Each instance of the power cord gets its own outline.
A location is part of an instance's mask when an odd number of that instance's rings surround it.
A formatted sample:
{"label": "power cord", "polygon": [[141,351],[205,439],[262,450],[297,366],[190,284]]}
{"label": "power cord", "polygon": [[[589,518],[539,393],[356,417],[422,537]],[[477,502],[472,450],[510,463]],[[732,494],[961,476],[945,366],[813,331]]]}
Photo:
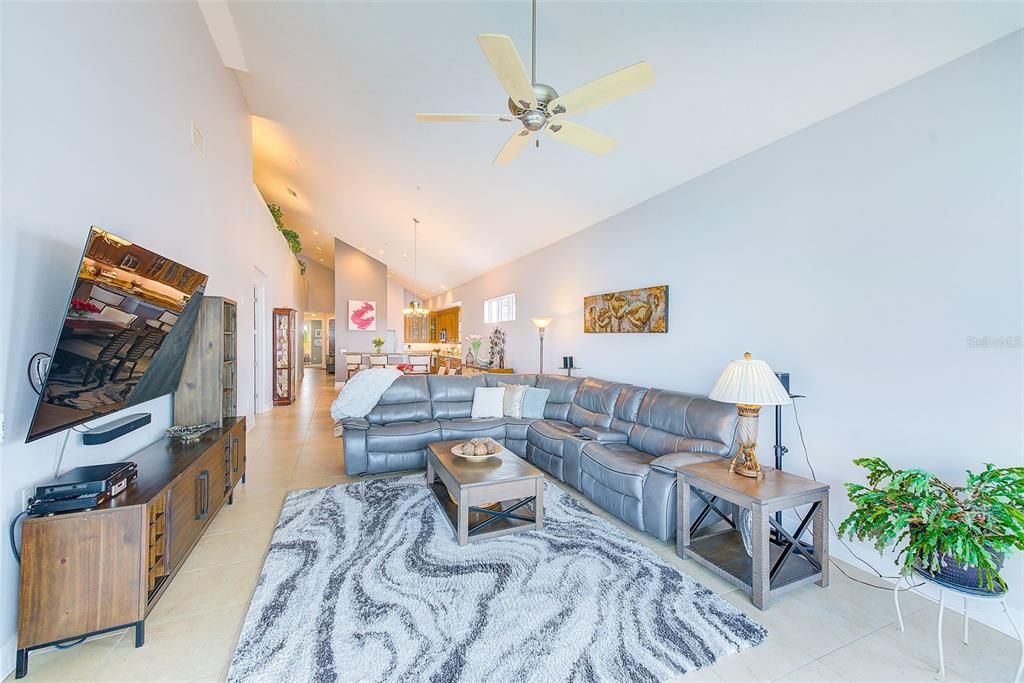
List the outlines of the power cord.
{"label": "power cord", "polygon": [[25,510],[18,513],[13,519],[9,528],[9,535],[10,547],[19,565],[21,561],[20,551],[18,550],[15,535],[15,531],[18,521],[23,517],[28,515],[28,511]]}
{"label": "power cord", "polygon": [[[852,549],[840,535],[837,528],[829,516],[829,524],[836,538],[853,557],[869,569],[880,579],[900,580],[901,576],[885,576],[873,566],[855,553]],[[813,466],[810,460],[805,438],[797,406],[798,401],[794,398],[792,405],[804,459],[814,481],[819,481]],[[894,590],[889,586],[881,586],[852,577],[834,560],[830,556],[830,563],[848,579],[857,583],[874,588],[888,590]],[[923,586],[924,582],[897,589],[902,592]]]}
{"label": "power cord", "polygon": [[[9,527],[9,540],[11,549],[18,564],[21,564],[21,555],[17,547],[15,531],[19,520],[29,514],[29,510],[23,510],[15,515]],[[63,650],[69,649],[81,644],[87,640],[88,636],[84,636],[73,641],[55,644],[55,648]]]}

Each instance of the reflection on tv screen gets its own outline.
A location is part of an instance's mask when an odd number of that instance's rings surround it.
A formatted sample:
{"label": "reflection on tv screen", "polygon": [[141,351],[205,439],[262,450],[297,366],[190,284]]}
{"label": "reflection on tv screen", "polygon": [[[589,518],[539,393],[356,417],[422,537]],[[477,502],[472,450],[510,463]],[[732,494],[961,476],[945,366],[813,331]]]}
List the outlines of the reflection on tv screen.
{"label": "reflection on tv screen", "polygon": [[176,389],[207,279],[205,275],[94,226],[90,234],[27,441],[39,438],[91,419],[170,393]]}

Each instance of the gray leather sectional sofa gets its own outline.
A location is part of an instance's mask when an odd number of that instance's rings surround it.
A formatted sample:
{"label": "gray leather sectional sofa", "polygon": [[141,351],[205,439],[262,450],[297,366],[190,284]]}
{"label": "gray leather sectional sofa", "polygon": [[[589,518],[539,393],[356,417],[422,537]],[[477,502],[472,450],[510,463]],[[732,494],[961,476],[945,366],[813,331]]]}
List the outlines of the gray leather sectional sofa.
{"label": "gray leather sectional sofa", "polygon": [[[425,449],[431,442],[488,436],[579,491],[595,503],[636,528],[666,541],[674,536],[676,523],[676,466],[735,455],[736,407],[695,395],[634,386],[592,378],[570,378],[552,375],[507,375],[488,374],[477,376],[405,376],[398,379],[365,418],[343,420],[346,470],[351,476],[425,468]],[[542,419],[493,418],[475,419],[470,417],[474,391],[481,386],[497,386],[498,382],[533,385],[551,390]]]}

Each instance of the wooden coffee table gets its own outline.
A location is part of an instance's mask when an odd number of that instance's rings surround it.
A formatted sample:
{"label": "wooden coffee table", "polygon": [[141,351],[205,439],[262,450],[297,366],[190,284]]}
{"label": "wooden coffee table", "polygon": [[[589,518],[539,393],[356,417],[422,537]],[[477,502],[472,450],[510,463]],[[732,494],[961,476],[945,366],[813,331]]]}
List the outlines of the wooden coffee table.
{"label": "wooden coffee table", "polygon": [[[456,534],[459,545],[524,530],[543,530],[543,497],[544,477],[542,471],[508,450],[482,461],[471,461],[452,454],[451,447],[466,440],[433,443],[428,446],[426,469],[426,483]],[[500,506],[489,509],[482,506],[500,501]]]}

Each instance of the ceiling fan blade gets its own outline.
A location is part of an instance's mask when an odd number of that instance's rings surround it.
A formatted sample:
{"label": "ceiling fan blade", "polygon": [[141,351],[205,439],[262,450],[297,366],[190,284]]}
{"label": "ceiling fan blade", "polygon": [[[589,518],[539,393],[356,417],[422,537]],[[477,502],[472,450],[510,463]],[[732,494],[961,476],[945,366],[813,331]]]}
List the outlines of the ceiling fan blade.
{"label": "ceiling fan blade", "polygon": [[567,114],[574,115],[592,109],[651,86],[656,82],[653,68],[648,62],[641,62],[603,76],[551,101],[547,110],[553,114]]}
{"label": "ceiling fan blade", "polygon": [[603,155],[609,153],[617,143],[613,138],[573,122],[556,119],[551,122],[547,128],[551,136],[562,142],[595,154]]}
{"label": "ceiling fan blade", "polygon": [[505,144],[494,159],[493,165],[506,166],[514,160],[528,143],[531,137],[529,131],[525,129],[521,129],[516,132]]}
{"label": "ceiling fan blade", "polygon": [[480,34],[477,39],[495,74],[502,86],[514,102],[518,103],[526,109],[531,109],[537,105],[530,78],[510,37],[497,34]]}
{"label": "ceiling fan blade", "polygon": [[511,115],[482,115],[421,113],[416,115],[416,119],[421,121],[442,122],[511,122],[515,120]]}

